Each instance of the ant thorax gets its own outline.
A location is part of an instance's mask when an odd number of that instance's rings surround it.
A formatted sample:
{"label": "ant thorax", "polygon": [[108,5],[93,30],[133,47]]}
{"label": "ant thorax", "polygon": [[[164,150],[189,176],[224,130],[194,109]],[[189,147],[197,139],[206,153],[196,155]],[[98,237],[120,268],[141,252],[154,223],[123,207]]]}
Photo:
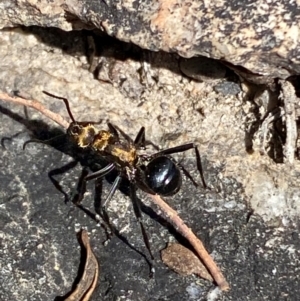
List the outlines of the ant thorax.
{"label": "ant thorax", "polygon": [[108,146],[115,143],[116,140],[114,136],[111,132],[103,130],[100,130],[95,136],[94,134],[94,139],[92,144],[91,147],[96,151],[105,151],[107,147]]}
{"label": "ant thorax", "polygon": [[109,144],[105,149],[105,154],[112,158],[115,163],[117,163],[116,165],[120,167],[120,168],[128,166],[128,167],[132,167],[136,164],[138,157],[136,149],[132,144],[120,141],[113,144]]}

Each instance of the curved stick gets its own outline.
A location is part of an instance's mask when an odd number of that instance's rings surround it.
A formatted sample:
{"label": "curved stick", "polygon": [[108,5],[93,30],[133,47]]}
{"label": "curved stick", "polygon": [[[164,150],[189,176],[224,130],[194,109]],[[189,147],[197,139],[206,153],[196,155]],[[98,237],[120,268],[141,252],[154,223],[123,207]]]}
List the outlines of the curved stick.
{"label": "curved stick", "polygon": [[69,126],[69,122],[68,122],[62,117],[60,115],[53,112],[48,109],[41,103],[39,101],[27,99],[19,97],[13,97],[7,94],[0,91],[0,98],[1,100],[15,103],[23,105],[27,107],[30,107],[35,109],[40,112],[44,115],[63,127],[63,128],[67,129]]}
{"label": "curved stick", "polygon": [[221,271],[206,250],[202,243],[195,235],[190,228],[189,229],[183,220],[179,217],[178,213],[167,204],[162,199],[159,195],[154,195],[148,194],[156,205],[164,212],[165,216],[178,232],[186,238],[193,247],[199,257],[203,262],[206,267],[210,272],[213,278],[222,291],[228,291],[230,287],[228,283],[223,275]]}

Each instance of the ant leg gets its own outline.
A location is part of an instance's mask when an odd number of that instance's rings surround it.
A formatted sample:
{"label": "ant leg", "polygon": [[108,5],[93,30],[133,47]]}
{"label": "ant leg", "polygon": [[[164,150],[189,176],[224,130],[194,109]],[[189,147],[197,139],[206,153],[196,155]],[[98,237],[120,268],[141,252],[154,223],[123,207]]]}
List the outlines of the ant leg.
{"label": "ant leg", "polygon": [[[175,161],[175,162],[180,168],[183,172],[187,178],[189,178],[192,183],[193,183],[195,187],[196,187],[200,186],[198,184],[193,178],[186,168],[179,162],[173,158],[171,159]],[[206,188],[205,185],[204,187]]]}
{"label": "ant leg", "polygon": [[87,177],[88,173],[88,172],[87,168],[84,168],[81,172],[81,174],[78,181],[77,188],[77,192],[73,198],[72,199],[73,204],[77,205],[75,206],[80,206],[80,204],[83,198],[84,194],[86,191],[86,183],[85,178]]}
{"label": "ant leg", "polygon": [[144,150],[145,146],[145,127],[141,127],[141,128],[138,133],[134,141],[134,145],[139,148],[143,148]]}
{"label": "ant leg", "polygon": [[147,193],[154,195],[156,194],[145,182],[142,175],[143,175],[143,171],[139,168],[137,168],[137,174],[135,178],[135,181],[138,188]]}
{"label": "ant leg", "polygon": [[113,135],[118,139],[119,139],[119,134],[117,128],[109,122],[107,124],[110,131],[110,133],[111,131]]}
{"label": "ant leg", "polygon": [[99,178],[95,180],[95,187],[94,204],[95,212],[102,218],[102,222],[100,224],[100,219],[97,219],[101,226],[104,230],[106,235],[106,241],[110,240],[110,239],[113,235],[115,230],[111,224],[110,221],[109,217],[104,207],[101,207],[101,203],[102,189],[103,183],[102,178]]}
{"label": "ant leg", "polygon": [[96,178],[101,178],[105,176],[107,174],[111,172],[114,168],[114,164],[112,163],[110,164],[109,164],[105,167],[89,175],[86,175],[82,180],[78,188],[77,189],[78,192],[77,193],[74,197],[73,199],[73,203],[77,205],[80,204],[84,196],[84,194],[86,191],[86,182]]}
{"label": "ant leg", "polygon": [[193,143],[188,143],[183,145],[177,146],[170,148],[162,150],[152,155],[154,156],[151,157],[156,157],[160,155],[168,155],[181,152],[184,152],[193,148],[196,148],[196,145]]}
{"label": "ant leg", "polygon": [[146,255],[131,245],[128,240],[124,237],[122,235],[115,227],[111,224],[109,216],[105,209],[105,207],[101,207],[101,212],[99,212],[99,214],[102,218],[104,223],[103,227],[104,226],[108,239],[109,240],[112,235],[115,235],[128,246],[128,247],[136,252],[143,257],[146,261],[150,268],[150,277],[154,276],[153,275],[153,265],[152,261],[150,261]]}
{"label": "ant leg", "polygon": [[196,160],[197,166],[198,171],[199,171],[202,182],[204,188],[207,188],[207,186],[204,178],[202,165],[200,153],[197,146],[195,144],[194,148],[196,156]]}
{"label": "ant leg", "polygon": [[154,257],[151,251],[149,239],[146,231],[142,221],[142,217],[141,210],[140,201],[136,194],[136,187],[134,183],[130,183],[131,199],[132,199],[133,207],[136,217],[140,225],[141,230],[143,237],[144,242],[147,249],[149,253],[152,260],[154,260]]}
{"label": "ant leg", "polygon": [[104,202],[101,206],[103,210],[105,208],[107,204],[110,200],[114,194],[118,187],[121,181],[121,178],[122,180],[120,173],[116,178],[109,192],[109,193]]}
{"label": "ant leg", "polygon": [[96,213],[101,216],[101,202],[103,186],[103,179],[101,178],[99,178],[95,180],[95,185],[94,183],[95,188],[94,203],[94,208]]}
{"label": "ant leg", "polygon": [[[151,156],[152,158],[156,157],[160,155],[168,155],[181,152],[184,152],[193,148],[195,152],[197,168],[200,174],[204,189],[205,188],[207,188],[207,186],[204,179],[202,165],[201,160],[200,153],[195,143],[190,143],[186,144],[170,148],[160,151]],[[183,168],[184,173],[186,174],[187,170],[186,173]]]}
{"label": "ant leg", "polygon": [[112,225],[110,221],[109,216],[106,211],[104,207],[101,206],[101,202],[102,190],[103,183],[102,178],[97,178],[95,181],[95,187],[94,204],[95,212],[102,218],[102,222],[100,223],[100,219],[97,218],[97,220],[101,225],[101,226],[104,230],[106,235],[106,241],[109,241],[113,235],[116,231]]}
{"label": "ant leg", "polygon": [[148,140],[145,139],[145,127],[142,127],[138,133],[134,141],[134,145],[138,148],[141,149],[145,149],[146,147],[146,145],[152,145],[155,150],[159,150],[159,147],[152,142]]}
{"label": "ant leg", "polygon": [[103,168],[97,171],[92,173],[85,178],[85,181],[89,181],[93,179],[105,177],[104,176],[113,170],[115,166],[113,163],[111,163],[109,164]]}

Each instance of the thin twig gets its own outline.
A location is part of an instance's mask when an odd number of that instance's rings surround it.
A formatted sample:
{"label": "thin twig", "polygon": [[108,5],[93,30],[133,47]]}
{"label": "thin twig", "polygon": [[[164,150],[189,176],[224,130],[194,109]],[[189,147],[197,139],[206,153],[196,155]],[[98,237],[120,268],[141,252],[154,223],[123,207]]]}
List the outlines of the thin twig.
{"label": "thin twig", "polygon": [[210,272],[215,281],[221,290],[225,291],[229,290],[229,285],[223,275],[221,271],[206,250],[202,243],[195,235],[190,228],[189,229],[183,220],[179,217],[178,213],[167,204],[162,199],[159,195],[153,195],[149,194],[154,203],[163,211],[166,217],[176,230],[186,238],[193,247],[196,252],[207,268]]}
{"label": "thin twig", "polygon": [[43,104],[38,101],[17,97],[13,97],[7,94],[0,91],[0,98],[1,100],[15,103],[23,105],[27,107],[30,107],[35,109],[58,124],[65,128],[65,129],[69,127],[69,123],[61,117],[61,115],[55,113],[46,108]]}
{"label": "thin twig", "polygon": [[[165,203],[159,195],[153,195],[149,194],[153,201],[164,213],[166,217],[176,230],[184,236],[190,243],[211,274],[217,284],[221,290],[225,291],[229,290],[229,285],[222,273],[206,250],[203,244],[187,226],[179,216],[177,212],[171,208],[168,204]],[[7,94],[0,92],[0,99],[16,103],[30,107],[35,109],[65,128],[68,128],[69,123],[64,120],[59,114],[54,113],[46,108],[39,102],[35,100],[30,100],[17,97],[12,97]]]}

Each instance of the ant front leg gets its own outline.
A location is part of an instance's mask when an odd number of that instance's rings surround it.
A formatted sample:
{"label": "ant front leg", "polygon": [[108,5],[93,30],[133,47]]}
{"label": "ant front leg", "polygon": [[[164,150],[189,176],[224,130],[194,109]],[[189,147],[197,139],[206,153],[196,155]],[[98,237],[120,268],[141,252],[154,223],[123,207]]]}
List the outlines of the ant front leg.
{"label": "ant front leg", "polygon": [[[152,156],[153,158],[157,157],[161,155],[170,155],[175,153],[184,152],[191,149],[194,149],[196,160],[197,168],[200,174],[200,175],[203,185],[204,188],[207,188],[206,181],[205,183],[203,172],[201,160],[200,153],[196,144],[194,143],[190,143],[186,144],[170,148],[160,151],[156,153]],[[196,186],[198,186],[196,182],[193,179],[189,172],[180,164],[178,164],[182,169],[185,174],[195,185]]]}
{"label": "ant front leg", "polygon": [[87,168],[84,168],[81,172],[81,174],[78,181],[77,188],[77,192],[72,199],[72,203],[76,205],[76,206],[80,204],[84,196],[84,194],[86,191],[86,183],[85,178],[87,177],[88,173],[88,172]]}

